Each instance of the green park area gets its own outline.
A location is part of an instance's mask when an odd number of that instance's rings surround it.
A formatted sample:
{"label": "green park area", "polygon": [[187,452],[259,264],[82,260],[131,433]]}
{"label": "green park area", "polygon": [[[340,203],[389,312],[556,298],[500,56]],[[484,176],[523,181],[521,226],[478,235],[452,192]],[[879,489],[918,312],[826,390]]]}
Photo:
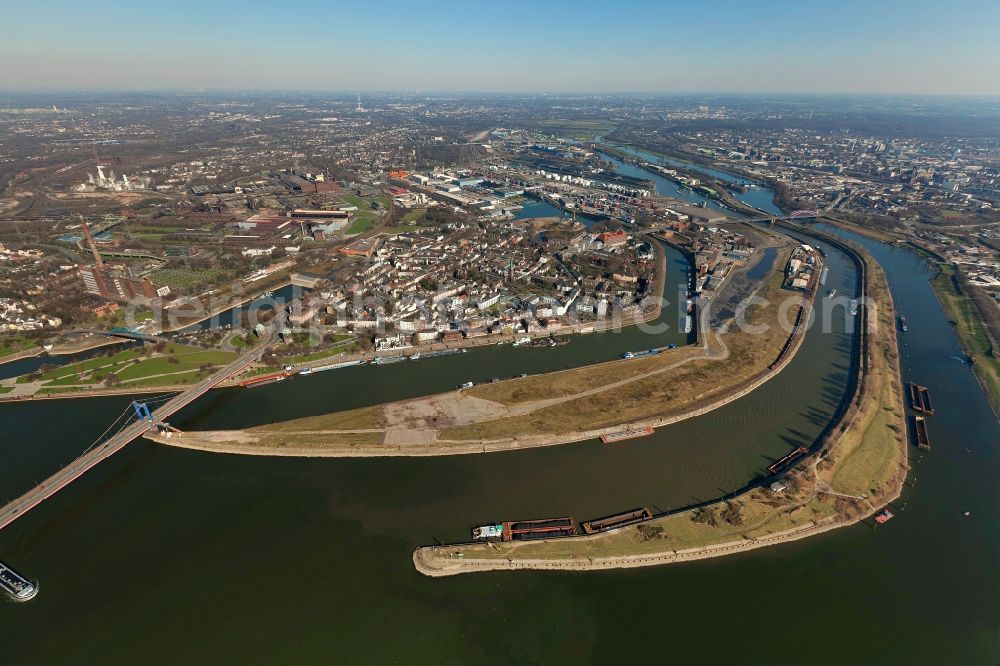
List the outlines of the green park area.
{"label": "green park area", "polygon": [[236,357],[234,353],[177,344],[148,345],[99,356],[76,363],[55,368],[41,368],[38,372],[18,378],[17,383],[22,384],[36,382],[39,386],[37,393],[42,394],[98,388],[165,386],[193,383],[209,375],[213,370],[230,362]]}
{"label": "green park area", "polygon": [[23,336],[17,335],[13,335],[9,336],[5,335],[0,338],[0,358],[20,353],[37,347],[36,342]]}
{"label": "green park area", "polygon": [[346,229],[345,234],[353,235],[362,233],[373,227],[378,221],[381,215],[379,211],[373,208],[373,204],[377,202],[382,210],[388,210],[391,206],[391,200],[388,195],[382,194],[374,198],[367,198],[351,194],[343,197],[343,202],[357,207],[357,210],[353,212],[354,222]]}

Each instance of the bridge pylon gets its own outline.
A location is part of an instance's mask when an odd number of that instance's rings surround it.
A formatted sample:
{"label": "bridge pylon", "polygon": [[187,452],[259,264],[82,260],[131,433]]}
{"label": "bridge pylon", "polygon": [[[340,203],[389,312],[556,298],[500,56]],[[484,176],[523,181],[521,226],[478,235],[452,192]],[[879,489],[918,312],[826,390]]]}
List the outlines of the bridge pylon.
{"label": "bridge pylon", "polygon": [[132,406],[135,412],[137,420],[141,421],[148,420],[149,422],[149,430],[154,430],[155,422],[151,412],[146,402],[133,401]]}

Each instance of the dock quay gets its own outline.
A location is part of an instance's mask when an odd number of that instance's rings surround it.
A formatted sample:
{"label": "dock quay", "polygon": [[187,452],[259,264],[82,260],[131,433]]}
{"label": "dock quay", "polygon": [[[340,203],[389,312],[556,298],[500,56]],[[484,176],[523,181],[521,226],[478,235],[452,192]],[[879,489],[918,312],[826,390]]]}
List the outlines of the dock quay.
{"label": "dock quay", "polygon": [[630,511],[584,522],[581,525],[585,534],[592,534],[611,530],[647,520],[651,519],[653,514],[649,508],[639,508]]}
{"label": "dock quay", "polygon": [[925,417],[919,415],[914,417],[914,430],[917,447],[924,450],[930,450],[929,438],[928,437]]}
{"label": "dock quay", "polygon": [[643,428],[634,428],[625,430],[618,432],[603,435],[599,436],[602,443],[616,443],[622,441],[653,435],[655,431],[652,427],[645,427]]}
{"label": "dock quay", "polygon": [[502,537],[503,541],[542,539],[548,538],[572,536],[577,535],[576,523],[572,517],[508,522],[503,522]]}
{"label": "dock quay", "polygon": [[927,387],[919,385],[915,383],[910,383],[909,390],[912,410],[927,415],[933,415],[934,411],[929,397],[929,393]]}
{"label": "dock quay", "polygon": [[803,447],[798,447],[785,456],[775,462],[767,468],[768,472],[773,475],[785,470],[790,467],[797,460],[808,453],[807,449]]}
{"label": "dock quay", "polygon": [[410,356],[410,360],[416,360],[457,354],[466,353],[468,349],[462,348],[452,348],[433,351],[416,353]]}
{"label": "dock quay", "polygon": [[31,599],[38,593],[38,585],[18,573],[8,566],[0,562],[0,588],[10,596],[14,601],[26,601]]}
{"label": "dock quay", "polygon": [[309,374],[344,368],[357,366],[365,364],[366,360],[354,360],[335,363],[302,369],[298,374]]}

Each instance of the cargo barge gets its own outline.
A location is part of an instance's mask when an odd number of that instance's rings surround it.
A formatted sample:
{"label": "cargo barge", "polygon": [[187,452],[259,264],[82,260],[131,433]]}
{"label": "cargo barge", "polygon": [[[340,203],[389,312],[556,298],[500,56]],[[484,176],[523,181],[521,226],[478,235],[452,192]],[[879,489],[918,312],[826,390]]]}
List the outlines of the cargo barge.
{"label": "cargo barge", "polygon": [[303,369],[299,374],[308,374],[350,367],[360,366],[365,364],[366,360],[353,360],[310,368]]}
{"label": "cargo barge", "polygon": [[819,281],[822,286],[826,284],[829,272],[829,267],[824,266],[821,273],[820,279]]}
{"label": "cargo barge", "polygon": [[880,525],[885,523],[894,518],[894,514],[887,508],[875,515],[875,522]]}
{"label": "cargo barge", "polygon": [[627,512],[583,522],[581,525],[585,534],[592,534],[611,530],[651,519],[653,514],[649,508],[639,508]]}
{"label": "cargo barge", "polygon": [[283,381],[294,373],[284,371],[245,379],[237,384],[243,388],[253,388],[277,382]]}
{"label": "cargo barge", "polygon": [[800,458],[808,453],[807,449],[803,447],[798,447],[785,456],[775,462],[767,468],[768,472],[771,474],[776,474],[789,468]]}
{"label": "cargo barge", "polygon": [[651,427],[635,428],[599,436],[602,443],[615,443],[627,440],[644,437],[654,434],[655,430]]}
{"label": "cargo barge", "polygon": [[503,522],[502,527],[502,541],[545,539],[572,536],[577,534],[576,524],[572,517],[562,517],[564,518]]}
{"label": "cargo barge", "polygon": [[3,563],[0,563],[0,589],[2,589],[14,600],[19,602],[31,600],[38,592],[38,584],[30,581]]}
{"label": "cargo barge", "polygon": [[928,437],[925,418],[922,416],[914,416],[914,429],[916,441],[918,448],[925,450],[930,450],[929,438]]}
{"label": "cargo barge", "polygon": [[899,327],[902,332],[907,332],[908,328],[907,321],[905,316],[900,315],[899,320]]}
{"label": "cargo barge", "polygon": [[856,316],[858,312],[858,302],[855,298],[850,301],[850,316]]}
{"label": "cargo barge", "polygon": [[927,387],[919,385],[915,383],[910,383],[909,388],[912,409],[917,412],[927,415],[933,415],[934,411],[929,397],[929,393]]}

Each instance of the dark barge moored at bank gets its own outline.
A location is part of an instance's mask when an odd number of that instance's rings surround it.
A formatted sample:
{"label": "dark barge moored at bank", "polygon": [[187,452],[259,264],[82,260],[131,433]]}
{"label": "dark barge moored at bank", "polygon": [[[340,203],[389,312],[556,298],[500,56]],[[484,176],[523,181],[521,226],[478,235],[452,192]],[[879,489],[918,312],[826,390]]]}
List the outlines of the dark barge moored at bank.
{"label": "dark barge moored at bank", "polygon": [[503,522],[503,541],[543,539],[558,537],[575,536],[577,532],[576,523],[572,517]]}
{"label": "dark barge moored at bank", "polygon": [[768,472],[773,475],[783,471],[789,468],[800,458],[808,453],[807,449],[803,447],[798,447],[785,456],[775,462],[767,468]]}
{"label": "dark barge moored at bank", "polygon": [[639,508],[630,511],[583,522],[581,525],[585,534],[592,534],[611,530],[644,521],[652,518],[652,513],[650,509],[646,508]]}

